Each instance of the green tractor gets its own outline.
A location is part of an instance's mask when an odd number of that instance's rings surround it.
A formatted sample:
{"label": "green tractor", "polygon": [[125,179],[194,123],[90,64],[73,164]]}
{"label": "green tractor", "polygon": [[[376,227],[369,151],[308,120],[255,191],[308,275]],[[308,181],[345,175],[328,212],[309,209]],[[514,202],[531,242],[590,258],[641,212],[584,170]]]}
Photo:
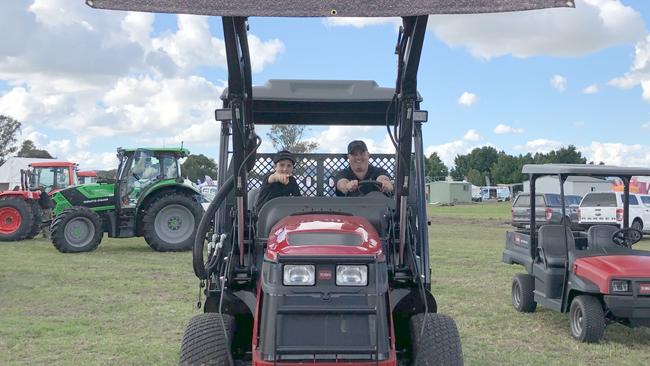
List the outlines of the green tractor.
{"label": "green tractor", "polygon": [[157,251],[184,251],[192,248],[196,229],[203,214],[203,209],[200,203],[200,192],[192,184],[181,177],[179,159],[189,155],[189,150],[181,148],[144,148],[128,149],[118,148],[117,156],[119,161],[115,183],[99,183],[70,187],[57,192],[52,198],[55,204],[54,215],[50,228],[53,245],[62,253],[88,252],[97,249],[105,232],[111,237],[123,238],[143,236],[150,247]]}

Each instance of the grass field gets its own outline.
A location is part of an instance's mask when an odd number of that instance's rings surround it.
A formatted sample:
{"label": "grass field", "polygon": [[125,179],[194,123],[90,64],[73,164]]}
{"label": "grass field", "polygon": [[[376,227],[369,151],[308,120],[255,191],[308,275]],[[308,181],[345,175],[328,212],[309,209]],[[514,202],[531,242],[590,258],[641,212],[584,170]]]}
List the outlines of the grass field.
{"label": "grass field", "polygon": [[[198,294],[198,283],[192,272],[190,253],[158,253],[151,251],[142,238],[117,240],[105,238],[98,250],[91,253],[68,255],[59,253],[44,239],[0,244],[0,365],[177,365],[180,340],[187,321],[200,311],[195,308]],[[510,212],[508,203],[429,208],[430,236],[434,294],[439,304],[439,311],[453,316],[460,329],[466,365],[646,365],[650,363],[650,329],[629,329],[619,325],[608,326],[603,343],[595,345],[579,344],[570,337],[567,316],[540,307],[534,314],[518,314],[510,304],[511,275],[521,272],[521,268],[500,263]],[[639,245],[650,250],[650,239]]]}

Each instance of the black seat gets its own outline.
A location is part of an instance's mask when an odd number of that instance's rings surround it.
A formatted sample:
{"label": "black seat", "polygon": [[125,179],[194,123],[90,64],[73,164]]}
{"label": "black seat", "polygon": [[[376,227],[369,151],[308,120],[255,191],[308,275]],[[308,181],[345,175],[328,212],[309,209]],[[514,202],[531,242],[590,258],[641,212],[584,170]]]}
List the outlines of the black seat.
{"label": "black seat", "polygon": [[587,232],[588,247],[591,249],[604,249],[608,248],[617,247],[614,243],[612,239],[614,233],[620,229],[616,226],[608,225],[596,225],[590,227]]}
{"label": "black seat", "polygon": [[567,256],[567,246],[571,247],[575,245],[573,235],[569,227],[562,225],[556,225],[551,224],[540,227],[538,234],[538,245],[542,250],[548,267],[564,267]]}

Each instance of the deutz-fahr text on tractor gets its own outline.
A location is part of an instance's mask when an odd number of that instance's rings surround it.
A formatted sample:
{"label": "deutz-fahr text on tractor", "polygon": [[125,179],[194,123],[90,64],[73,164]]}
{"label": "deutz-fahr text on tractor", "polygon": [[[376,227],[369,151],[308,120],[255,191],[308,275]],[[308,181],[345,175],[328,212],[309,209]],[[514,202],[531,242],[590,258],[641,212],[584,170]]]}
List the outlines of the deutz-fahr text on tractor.
{"label": "deutz-fahr text on tractor", "polygon": [[77,165],[70,162],[56,162],[45,161],[30,164],[30,169],[20,171],[21,177],[21,186],[17,189],[0,192],[0,241],[15,241],[34,238],[40,232],[43,222],[49,223],[44,214],[53,207],[51,196],[61,189],[77,184]]}
{"label": "deutz-fahr text on tractor", "polygon": [[179,251],[192,249],[195,232],[203,213],[198,189],[181,177],[179,159],[189,155],[189,150],[181,148],[144,148],[128,149],[118,148],[117,154],[119,161],[115,183],[100,183],[71,187],[58,192],[52,197],[55,203],[54,216],[50,227],[52,243],[60,251],[66,253],[85,252],[97,249],[105,232],[110,237],[123,238],[143,236],[151,248],[158,251]]}
{"label": "deutz-fahr text on tractor", "polygon": [[[228,87],[223,93],[224,109],[216,110],[216,119],[221,122],[219,191],[211,203],[199,226],[193,250],[193,267],[207,297],[202,305],[205,313],[192,318],[181,341],[180,363],[184,365],[293,365],[302,364],[339,365],[457,365],[463,362],[459,333],[452,318],[439,314],[431,289],[425,194],[422,125],[428,114],[420,108],[421,98],[417,90],[417,73],[429,14],[527,10],[555,6],[573,6],[565,0],[387,1],[318,1],[290,0],[279,3],[266,1],[174,1],[90,0],[86,3],[98,8],[157,12],[173,12],[221,16],[228,71]],[[371,81],[307,80],[271,80],[265,85],[253,87],[247,34],[249,16],[314,17],[365,17],[398,16],[403,18],[397,41],[397,75],[395,88],[381,88]],[[261,142],[254,129],[256,124],[340,125],[386,126],[397,150],[389,162],[395,181],[395,193],[389,197],[377,192],[361,197],[332,197],[334,169],[342,154],[316,159],[304,155],[296,167],[304,197],[278,197],[254,208],[255,191],[249,189],[260,182],[254,168],[265,164],[255,153]]]}

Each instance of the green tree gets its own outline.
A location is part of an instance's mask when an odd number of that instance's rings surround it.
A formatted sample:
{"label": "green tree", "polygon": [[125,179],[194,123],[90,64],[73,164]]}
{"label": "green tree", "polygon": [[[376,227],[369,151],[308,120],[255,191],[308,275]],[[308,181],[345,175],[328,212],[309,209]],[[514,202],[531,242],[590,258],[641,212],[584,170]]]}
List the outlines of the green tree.
{"label": "green tree", "polygon": [[429,179],[433,181],[440,180],[444,180],[450,172],[447,167],[442,161],[436,152],[434,152],[426,159],[425,174]]}
{"label": "green tree", "polygon": [[[455,167],[452,171],[452,177],[456,180],[462,180],[466,178],[471,181],[469,174],[470,170],[475,170],[480,173],[483,177],[490,176],[490,170],[492,166],[497,160],[499,154],[495,148],[488,146],[483,146],[485,147],[476,148],[466,155],[457,155],[454,161]],[[485,180],[483,179],[482,183],[477,185],[485,185]],[[473,178],[478,177],[474,171]]]}
{"label": "green tree", "polygon": [[203,180],[206,175],[210,177],[216,181],[218,172],[217,165],[213,159],[209,158],[202,154],[197,155],[191,154],[181,166],[181,174],[195,183],[197,179]]}
{"label": "green tree", "polygon": [[35,158],[53,158],[49,152],[45,150],[41,149],[37,149],[33,141],[29,140],[25,140],[17,154],[18,157]]}
{"label": "green tree", "polygon": [[541,153],[536,153],[534,156],[534,162],[537,164],[558,163],[581,164],[585,164],[588,162],[577,149],[574,145],[569,145],[568,147],[559,149],[557,150],[553,150],[545,154]]}
{"label": "green tree", "polygon": [[20,129],[22,123],[8,116],[0,115],[0,166],[4,163],[9,155],[17,151],[17,147],[15,144],[17,141],[16,135]]}
{"label": "green tree", "polygon": [[492,166],[490,171],[494,184],[505,184],[520,183],[528,177],[521,173],[523,165],[533,163],[533,158],[530,154],[515,156],[509,155],[502,151],[499,154],[497,161]]}
{"label": "green tree", "polygon": [[486,175],[476,169],[470,169],[465,176],[467,179],[467,181],[477,186],[482,186],[486,184],[485,179]]}
{"label": "green tree", "polygon": [[272,125],[270,132],[266,134],[270,139],[275,149],[279,151],[282,150],[288,150],[294,153],[308,153],[318,148],[318,143],[316,142],[301,141],[306,128],[304,125]]}

